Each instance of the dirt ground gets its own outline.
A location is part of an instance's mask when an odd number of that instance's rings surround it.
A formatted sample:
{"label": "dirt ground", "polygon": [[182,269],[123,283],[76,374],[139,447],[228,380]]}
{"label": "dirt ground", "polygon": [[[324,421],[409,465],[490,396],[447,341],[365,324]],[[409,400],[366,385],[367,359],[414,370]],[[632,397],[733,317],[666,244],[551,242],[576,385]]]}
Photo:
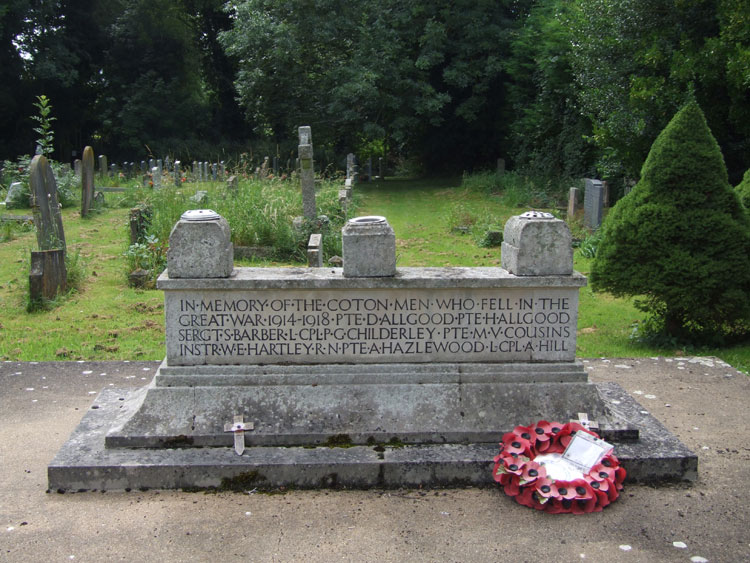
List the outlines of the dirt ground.
{"label": "dirt ground", "polygon": [[240,493],[187,493],[178,491],[60,494],[47,492],[46,468],[102,387],[144,386],[156,370],[157,362],[1,363],[0,370],[0,561],[8,561],[400,561],[583,561],[636,562],[689,561],[734,562],[750,560],[750,522],[744,484],[750,480],[750,428],[747,423],[750,378],[714,358],[589,359],[583,361],[593,381],[616,381],[699,456],[699,479],[696,483],[661,486],[627,485],[620,499],[597,515],[548,515],[517,505],[497,488],[428,490],[290,491],[282,494]]}

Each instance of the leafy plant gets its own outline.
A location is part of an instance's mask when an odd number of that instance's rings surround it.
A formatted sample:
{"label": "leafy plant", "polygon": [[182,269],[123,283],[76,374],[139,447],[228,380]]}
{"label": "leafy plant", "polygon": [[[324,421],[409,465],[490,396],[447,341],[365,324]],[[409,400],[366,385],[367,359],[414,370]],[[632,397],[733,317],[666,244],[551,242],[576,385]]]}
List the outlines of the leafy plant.
{"label": "leafy plant", "polygon": [[57,119],[51,115],[52,107],[49,99],[43,94],[37,97],[37,101],[33,105],[38,109],[38,114],[30,117],[40,125],[32,129],[40,136],[37,140],[37,154],[41,154],[45,156],[50,157],[54,149],[53,143],[54,141],[54,132],[52,128],[52,122]]}
{"label": "leafy plant", "polygon": [[144,285],[147,287],[154,287],[156,279],[166,267],[167,259],[167,250],[168,246],[166,241],[161,241],[156,237],[152,235],[147,235],[144,242],[137,242],[129,246],[124,255],[127,261],[128,270],[128,274],[141,270],[149,273],[148,282]]}
{"label": "leafy plant", "polygon": [[586,258],[592,259],[596,257],[599,245],[601,241],[601,230],[598,230],[585,238],[580,244],[580,254]]}

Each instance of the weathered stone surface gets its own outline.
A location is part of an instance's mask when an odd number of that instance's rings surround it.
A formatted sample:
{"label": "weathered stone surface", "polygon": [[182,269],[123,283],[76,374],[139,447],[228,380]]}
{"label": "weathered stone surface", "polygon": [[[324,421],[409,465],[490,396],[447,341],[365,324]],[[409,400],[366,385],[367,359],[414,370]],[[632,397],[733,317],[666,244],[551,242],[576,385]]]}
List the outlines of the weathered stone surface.
{"label": "weathered stone surface", "polygon": [[[125,404],[131,403],[139,391],[109,388],[100,394],[75,431],[47,468],[49,489],[64,491],[91,490],[117,490],[146,488],[169,489],[231,485],[233,479],[261,489],[294,486],[301,488],[347,487],[355,488],[484,485],[493,485],[492,473],[493,457],[497,454],[499,437],[491,443],[408,445],[401,447],[378,445],[346,447],[251,447],[241,456],[236,455],[231,446],[190,448],[185,436],[180,444],[176,439],[172,448],[105,448],[105,436]],[[697,456],[684,445],[616,384],[599,384],[598,388],[608,409],[617,408],[620,414],[635,421],[641,438],[638,442],[615,443],[615,452],[627,472],[628,482],[658,482],[668,480],[694,480],[697,476]]]}
{"label": "weathered stone surface", "polygon": [[567,212],[568,219],[573,219],[575,216],[579,208],[579,202],[580,198],[579,193],[579,189],[572,186],[569,190],[569,198]]}
{"label": "weathered stone surface", "polygon": [[384,277],[395,276],[396,270],[395,233],[384,217],[374,216],[351,218],[342,229],[343,273],[345,277]]}
{"label": "weathered stone surface", "polygon": [[300,162],[300,176],[303,204],[303,214],[306,219],[313,222],[317,217],[314,180],[313,149],[311,131],[310,126],[303,126],[299,128],[299,141],[298,154]]}
{"label": "weathered stone surface", "polygon": [[594,230],[598,229],[602,222],[604,205],[604,186],[602,181],[593,179],[585,179],[584,208],[584,226]]}
{"label": "weathered stone surface", "polygon": [[58,201],[56,181],[51,167],[47,158],[41,155],[36,155],[31,162],[29,173],[29,181],[31,189],[31,203],[36,225],[38,246],[40,250],[66,249],[62,218]]}
{"label": "weathered stone surface", "polygon": [[323,259],[322,234],[311,234],[308,242],[307,249],[308,267],[312,267],[319,268],[323,266]]}
{"label": "weathered stone surface", "polygon": [[393,278],[345,278],[340,269],[319,268],[238,268],[232,278],[215,280],[179,280],[162,274],[157,286],[165,291],[167,354],[169,365],[362,362],[449,362],[568,361],[574,359],[578,288],[586,284],[583,276],[552,277],[519,277],[499,268],[403,268]]}
{"label": "weathered stone surface", "polygon": [[31,263],[29,279],[29,288],[32,301],[43,299],[52,300],[59,293],[65,292],[67,288],[67,272],[65,262],[65,252],[62,248],[55,250],[31,251]]}
{"label": "weathered stone surface", "polygon": [[93,204],[94,194],[94,152],[92,147],[88,146],[84,148],[81,170],[82,199],[81,210],[81,217],[87,216],[90,211]]}
{"label": "weathered stone surface", "polygon": [[505,225],[502,249],[502,266],[512,274],[522,276],[571,275],[573,271],[573,261],[572,238],[569,229],[564,221],[555,218],[550,214],[529,212],[518,216],[511,217]]}
{"label": "weathered stone surface", "polygon": [[186,212],[171,232],[167,257],[167,269],[170,278],[225,278],[231,275],[233,268],[233,249],[229,225],[225,219],[211,210],[194,210],[190,212]]}

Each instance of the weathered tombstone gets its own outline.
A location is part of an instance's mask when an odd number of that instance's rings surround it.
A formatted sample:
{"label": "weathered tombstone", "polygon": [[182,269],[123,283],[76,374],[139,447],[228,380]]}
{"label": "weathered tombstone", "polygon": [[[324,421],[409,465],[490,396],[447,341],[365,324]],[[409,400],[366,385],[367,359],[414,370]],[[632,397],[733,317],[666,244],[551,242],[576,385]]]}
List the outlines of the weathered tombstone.
{"label": "weathered tombstone", "polygon": [[567,212],[567,216],[570,220],[574,218],[579,208],[579,189],[575,187],[570,187],[569,192],[569,198]]}
{"label": "weathered tombstone", "polygon": [[303,214],[306,219],[313,220],[317,218],[314,178],[313,147],[311,133],[311,128],[308,126],[301,126],[298,131],[299,135],[299,142],[298,151],[300,163],[300,175],[303,205]]}
{"label": "weathered tombstone", "polygon": [[157,165],[156,165],[158,169],[158,174],[160,178],[160,180],[163,173],[163,163],[161,159],[157,159]]}
{"label": "weathered tombstone", "polygon": [[193,161],[191,171],[192,169],[192,178],[194,182],[199,180],[198,169],[198,163],[197,161]]}
{"label": "weathered tombstone", "polygon": [[154,167],[156,167],[156,160],[152,158],[150,158],[148,162],[148,170],[153,170]]}
{"label": "weathered tombstone", "polygon": [[573,254],[571,233],[566,223],[549,213],[531,211],[512,217],[505,224],[501,257],[503,268],[512,274],[519,276],[545,276],[550,275],[565,276],[573,274]]}
{"label": "weathered tombstone", "polygon": [[349,179],[353,178],[354,169],[355,161],[355,155],[352,153],[348,153],[346,161],[346,178]]}
{"label": "weathered tombstone", "polygon": [[211,167],[212,175],[212,180],[215,181],[217,180],[217,175],[218,167],[216,163],[212,163]]}
{"label": "weathered tombstone", "polygon": [[7,192],[5,202],[6,209],[12,209],[23,192],[23,184],[20,182],[14,182],[10,184]]}
{"label": "weathered tombstone", "polygon": [[497,158],[497,174],[500,175],[504,174],[505,170],[505,159],[501,158]]}
{"label": "weathered tombstone", "polygon": [[230,193],[236,193],[238,186],[238,180],[237,176],[233,175],[228,178],[227,183],[227,188]]}
{"label": "weathered tombstone", "polygon": [[603,192],[602,193],[602,204],[604,208],[608,208],[609,206],[609,185],[607,181],[602,181]]}
{"label": "weathered tombstone", "polygon": [[222,179],[226,178],[226,166],[225,161],[220,161],[219,166],[219,173],[220,179]]}
{"label": "weathered tombstone", "polygon": [[141,174],[145,174],[147,171],[148,170],[146,161],[142,161],[144,160],[140,161],[140,168]]}
{"label": "weathered tombstone", "polygon": [[601,180],[589,179],[585,179],[584,208],[584,226],[590,229],[594,230],[598,229],[602,222],[603,214],[603,186]]}
{"label": "weathered tombstone", "polygon": [[268,177],[269,171],[269,158],[270,157],[266,156],[260,168],[260,170],[259,175],[260,179],[265,179]]}
{"label": "weathered tombstone", "polygon": [[117,165],[114,163],[109,166],[109,171],[108,175],[112,178],[116,178],[117,176]]}
{"label": "weathered tombstone", "polygon": [[174,182],[176,187],[180,187],[181,185],[181,163],[178,159],[174,163]]}
{"label": "weathered tombstone", "polygon": [[63,228],[62,218],[58,201],[56,181],[51,167],[47,158],[41,155],[37,155],[32,159],[29,171],[29,180],[31,191],[31,199],[32,209],[34,214],[38,245],[40,250],[65,249],[66,245]]}
{"label": "weathered tombstone", "polygon": [[140,206],[130,209],[129,218],[130,244],[141,243],[145,241],[148,228],[150,225],[153,212],[152,208],[144,206]]}
{"label": "weathered tombstone", "polygon": [[108,174],[108,164],[106,155],[99,155],[98,159],[99,167],[99,175],[102,177],[106,177]]}
{"label": "weathered tombstone", "polygon": [[75,159],[74,162],[74,172],[76,176],[80,178],[81,176],[81,160],[79,159]]}
{"label": "weathered tombstone", "polygon": [[84,147],[81,171],[82,200],[81,205],[81,216],[86,217],[92,208],[95,188],[94,183],[94,152],[91,146]]}
{"label": "weathered tombstone", "polygon": [[152,180],[153,186],[156,190],[161,188],[161,169],[158,167],[153,167],[152,170]]}
{"label": "weathered tombstone", "polygon": [[203,163],[203,170],[202,172],[203,180],[207,182],[209,179],[209,171],[208,173],[209,168],[209,164],[206,160]]}
{"label": "weathered tombstone", "polygon": [[321,234],[311,234],[308,241],[307,248],[307,253],[308,267],[319,268],[323,266],[323,259],[322,236]]}
{"label": "weathered tombstone", "polygon": [[52,299],[59,292],[66,291],[67,281],[67,274],[65,266],[65,239],[61,214],[58,202],[56,181],[48,160],[43,155],[37,155],[32,160],[29,172],[29,179],[31,190],[31,200],[37,234],[39,252],[31,251],[31,267],[29,279],[31,300]]}

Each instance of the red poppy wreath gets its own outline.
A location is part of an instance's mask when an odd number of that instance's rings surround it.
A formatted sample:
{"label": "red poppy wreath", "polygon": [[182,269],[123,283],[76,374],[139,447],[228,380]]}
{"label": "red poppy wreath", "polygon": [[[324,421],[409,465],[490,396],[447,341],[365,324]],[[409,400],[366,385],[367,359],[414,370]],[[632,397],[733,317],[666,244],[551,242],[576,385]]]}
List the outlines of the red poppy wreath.
{"label": "red poppy wreath", "polygon": [[618,498],[626,473],[611,450],[589,468],[585,466],[571,471],[571,467],[564,468],[558,463],[576,434],[582,432],[600,440],[599,436],[579,423],[573,422],[562,424],[542,420],[529,426],[518,426],[504,435],[500,444],[500,452],[494,459],[493,478],[503,486],[505,493],[523,505],[551,513],[569,513],[580,514],[599,511]]}

